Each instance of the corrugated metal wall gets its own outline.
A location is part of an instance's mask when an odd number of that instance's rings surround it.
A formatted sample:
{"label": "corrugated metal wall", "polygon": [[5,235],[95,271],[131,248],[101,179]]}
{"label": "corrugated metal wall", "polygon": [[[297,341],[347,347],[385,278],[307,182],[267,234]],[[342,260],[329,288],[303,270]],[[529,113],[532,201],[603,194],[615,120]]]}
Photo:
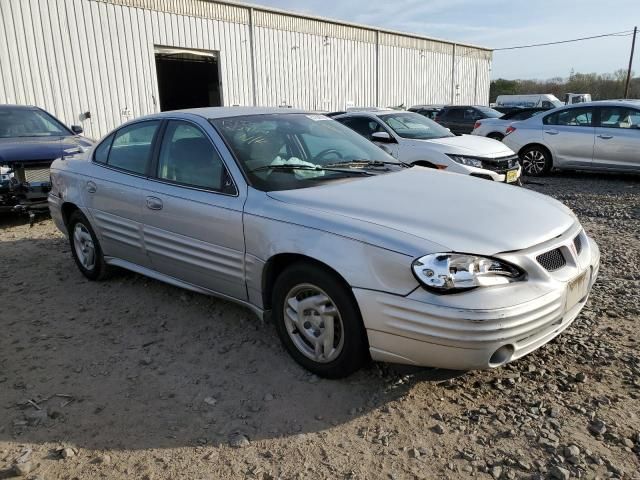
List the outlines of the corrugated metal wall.
{"label": "corrugated metal wall", "polygon": [[82,123],[88,135],[97,138],[129,118],[159,111],[154,49],[155,45],[219,51],[223,104],[228,105],[252,105],[254,101],[251,47],[251,21],[254,31],[255,98],[258,105],[287,105],[309,109],[338,110],[348,105],[369,106],[411,105],[418,103],[449,103],[453,97],[455,103],[488,103],[491,51],[456,46],[455,78],[452,83],[452,44],[271,11],[202,0],[0,0],[0,62],[0,103],[36,104],[51,112],[67,124],[79,124],[82,112],[91,112],[92,118]]}

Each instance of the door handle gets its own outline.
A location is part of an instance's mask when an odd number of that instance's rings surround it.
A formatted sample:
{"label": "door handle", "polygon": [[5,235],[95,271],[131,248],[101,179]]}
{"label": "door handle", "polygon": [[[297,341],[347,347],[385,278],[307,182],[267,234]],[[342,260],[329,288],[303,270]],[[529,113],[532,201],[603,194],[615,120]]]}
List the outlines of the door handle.
{"label": "door handle", "polygon": [[162,200],[156,197],[146,197],[146,207],[152,210],[162,210],[163,206],[163,204]]}
{"label": "door handle", "polygon": [[612,135],[602,134],[598,135],[598,138],[605,139],[612,139],[613,137]]}
{"label": "door handle", "polygon": [[555,135],[559,134],[559,131],[555,130],[545,130],[544,133],[551,135]]}
{"label": "door handle", "polygon": [[97,185],[92,181],[88,181],[86,184],[86,188],[87,192],[91,193],[95,193],[97,190]]}

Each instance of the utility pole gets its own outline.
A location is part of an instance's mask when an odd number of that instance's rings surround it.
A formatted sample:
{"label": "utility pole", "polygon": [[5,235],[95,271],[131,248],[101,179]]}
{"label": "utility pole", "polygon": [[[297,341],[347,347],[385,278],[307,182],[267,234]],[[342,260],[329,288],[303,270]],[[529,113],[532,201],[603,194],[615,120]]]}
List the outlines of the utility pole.
{"label": "utility pole", "polygon": [[629,95],[630,82],[631,78],[633,61],[635,47],[636,37],[638,28],[637,25],[634,29],[632,44],[628,70],[627,75],[624,93],[624,98],[627,99]]}

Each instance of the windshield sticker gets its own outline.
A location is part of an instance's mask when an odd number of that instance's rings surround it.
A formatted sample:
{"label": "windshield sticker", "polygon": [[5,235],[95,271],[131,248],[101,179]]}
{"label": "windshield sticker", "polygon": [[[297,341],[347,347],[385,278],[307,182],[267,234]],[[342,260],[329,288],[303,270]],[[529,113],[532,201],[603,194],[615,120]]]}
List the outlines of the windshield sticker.
{"label": "windshield sticker", "polygon": [[318,121],[329,120],[331,119],[323,115],[316,114],[312,114],[310,115],[306,115],[306,117],[314,121]]}

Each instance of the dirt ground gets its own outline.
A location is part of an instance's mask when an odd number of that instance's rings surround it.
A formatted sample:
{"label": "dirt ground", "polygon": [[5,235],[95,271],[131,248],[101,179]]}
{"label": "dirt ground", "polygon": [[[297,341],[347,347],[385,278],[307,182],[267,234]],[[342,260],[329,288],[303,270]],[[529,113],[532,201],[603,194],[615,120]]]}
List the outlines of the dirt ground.
{"label": "dirt ground", "polygon": [[19,476],[34,479],[251,479],[578,478],[640,478],[640,177],[563,174],[529,183],[525,186],[554,196],[572,207],[602,250],[602,272],[586,308],[571,328],[549,345],[502,369],[462,373],[374,364],[344,381],[321,380],[298,367],[281,348],[272,325],[262,323],[249,311],[226,302],[188,292],[124,271],[104,283],[90,283],[75,269],[66,240],[46,218],[32,228],[17,219],[0,220],[0,478]]}

